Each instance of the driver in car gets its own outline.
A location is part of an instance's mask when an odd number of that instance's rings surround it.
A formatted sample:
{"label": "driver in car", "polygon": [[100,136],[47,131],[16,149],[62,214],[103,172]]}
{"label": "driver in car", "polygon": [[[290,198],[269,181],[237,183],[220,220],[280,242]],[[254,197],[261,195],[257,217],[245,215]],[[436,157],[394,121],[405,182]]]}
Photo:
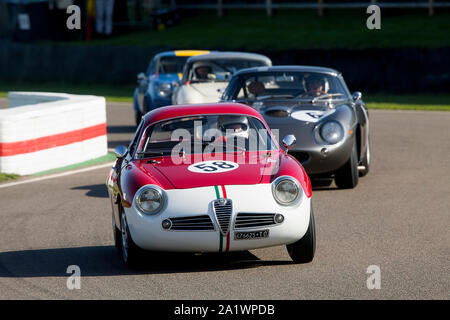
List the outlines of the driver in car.
{"label": "driver in car", "polygon": [[212,73],[212,69],[210,66],[206,65],[201,65],[197,67],[196,67],[194,71],[195,71],[195,75],[197,80],[213,80],[215,79],[215,75]]}
{"label": "driver in car", "polygon": [[325,86],[325,80],[322,76],[313,74],[306,78],[305,81],[306,92],[301,96],[306,97],[315,97],[323,95],[326,95],[327,93]]}

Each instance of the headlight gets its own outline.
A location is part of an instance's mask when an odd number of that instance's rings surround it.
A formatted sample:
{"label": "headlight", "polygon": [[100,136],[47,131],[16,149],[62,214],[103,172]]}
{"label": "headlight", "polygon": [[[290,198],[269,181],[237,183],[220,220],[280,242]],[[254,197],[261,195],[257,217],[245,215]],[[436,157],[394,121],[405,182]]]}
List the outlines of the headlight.
{"label": "headlight", "polygon": [[273,196],[278,203],[285,206],[290,205],[297,203],[301,199],[302,195],[302,190],[300,185],[297,180],[291,177],[287,176],[283,176],[278,178],[273,182],[272,187]]}
{"label": "headlight", "polygon": [[150,215],[158,213],[161,208],[163,207],[164,203],[164,198],[163,191],[159,188],[151,186],[145,186],[138,191],[136,197],[136,203],[139,210],[146,214],[150,214]]}
{"label": "headlight", "polygon": [[320,134],[323,140],[324,139],[327,143],[331,144],[334,144],[338,142],[342,139],[344,135],[344,131],[343,128],[339,122],[335,121],[332,120],[325,123],[321,126],[320,130]]}
{"label": "headlight", "polygon": [[169,83],[159,83],[156,87],[157,94],[162,97],[164,98],[169,97],[172,91],[172,85]]}

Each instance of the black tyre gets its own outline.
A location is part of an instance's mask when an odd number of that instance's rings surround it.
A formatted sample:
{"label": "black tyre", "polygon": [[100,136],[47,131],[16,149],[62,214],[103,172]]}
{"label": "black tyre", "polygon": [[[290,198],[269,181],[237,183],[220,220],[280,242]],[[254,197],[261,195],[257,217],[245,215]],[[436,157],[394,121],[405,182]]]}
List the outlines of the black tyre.
{"label": "black tyre", "polygon": [[348,189],[356,187],[358,183],[359,178],[358,165],[358,161],[356,141],[353,146],[351,155],[348,161],[344,165],[344,166],[337,171],[335,175],[335,182],[338,188],[343,189]]}
{"label": "black tyre", "polygon": [[370,151],[370,140],[368,140],[367,145],[366,151],[365,152],[361,159],[360,164],[361,162],[361,166],[364,166],[364,169],[359,171],[359,176],[362,177],[363,177],[369,173],[370,167],[370,162],[371,158]]}
{"label": "black tyre", "polygon": [[128,268],[137,268],[140,263],[142,255],[142,251],[134,242],[132,238],[129,230],[127,221],[125,213],[122,208],[121,213],[121,255],[124,262]]}
{"label": "black tyre", "polygon": [[114,242],[115,246],[119,251],[120,253],[121,247],[121,232],[119,228],[117,228],[114,214],[113,212],[112,217],[112,227]]}
{"label": "black tyre", "polygon": [[314,257],[316,245],[316,241],[315,226],[314,215],[312,206],[311,205],[310,215],[310,219],[308,228],[304,236],[299,240],[293,243],[286,246],[288,252],[292,260],[296,263],[308,263],[312,261]]}
{"label": "black tyre", "polygon": [[143,106],[144,114],[150,111],[150,104],[149,99],[146,95],[143,100]]}
{"label": "black tyre", "polygon": [[135,122],[137,127],[140,123],[143,115],[142,115],[141,111],[137,110],[135,110]]}

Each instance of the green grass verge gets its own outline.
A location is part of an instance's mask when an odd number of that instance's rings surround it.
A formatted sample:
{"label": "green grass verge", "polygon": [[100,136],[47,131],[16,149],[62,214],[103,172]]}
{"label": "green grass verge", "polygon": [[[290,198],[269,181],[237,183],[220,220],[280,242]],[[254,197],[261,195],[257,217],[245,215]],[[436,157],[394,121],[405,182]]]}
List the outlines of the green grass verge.
{"label": "green grass verge", "polygon": [[[444,111],[450,111],[450,94],[364,94],[363,98],[367,105],[371,109],[415,110]],[[23,84],[13,85],[0,83],[0,97],[7,97],[7,91],[38,91],[63,92],[77,94],[88,94],[92,95],[105,96],[108,102],[121,102],[132,103],[133,99],[132,95],[134,88],[129,86],[89,86],[62,84]]]}
{"label": "green grass verge", "polygon": [[403,110],[414,110],[437,111],[450,111],[450,94],[413,94],[403,95],[381,94],[369,94],[363,97],[364,101],[366,102],[369,109],[380,109]]}
{"label": "green grass verge", "polygon": [[151,46],[177,48],[187,48],[208,49],[212,48],[227,49],[259,49],[263,48],[280,49],[311,48],[388,48],[411,47],[439,47],[450,46],[450,38],[447,33],[450,28],[450,10],[438,9],[433,17],[429,17],[426,9],[406,10],[396,10],[382,9],[380,30],[369,30],[366,26],[366,21],[369,16],[364,8],[351,10],[337,9],[326,10],[324,17],[319,17],[316,10],[279,10],[271,17],[267,17],[264,10],[229,10],[223,18],[218,18],[215,11],[198,11],[193,15],[182,19],[179,25],[159,31],[153,30],[143,30],[116,36],[106,39],[95,39],[89,42],[79,41],[61,43],[64,45],[90,45]]}
{"label": "green grass verge", "polygon": [[4,181],[17,179],[19,176],[20,175],[12,174],[4,173],[0,173],[0,182],[4,182]]}
{"label": "green grass verge", "polygon": [[83,162],[63,167],[49,170],[40,172],[33,174],[33,176],[40,176],[55,173],[71,170],[77,169],[81,168],[95,165],[103,163],[108,162],[114,161],[116,159],[115,154],[110,152],[107,155],[97,158]]}

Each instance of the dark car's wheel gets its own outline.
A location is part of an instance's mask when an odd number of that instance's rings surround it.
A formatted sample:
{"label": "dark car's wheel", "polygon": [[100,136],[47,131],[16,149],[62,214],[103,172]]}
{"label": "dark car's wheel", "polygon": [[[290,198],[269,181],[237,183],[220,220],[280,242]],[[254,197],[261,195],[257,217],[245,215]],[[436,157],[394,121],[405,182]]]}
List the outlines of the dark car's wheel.
{"label": "dark car's wheel", "polygon": [[138,266],[141,259],[141,250],[134,242],[131,237],[125,213],[123,209],[121,211],[121,252],[122,258],[127,267],[131,268],[135,268]]}
{"label": "dark car's wheel", "polygon": [[292,260],[296,263],[307,263],[312,261],[314,257],[316,245],[315,224],[314,219],[314,215],[312,206],[311,205],[310,215],[310,219],[308,228],[304,236],[299,240],[293,243],[286,246],[289,254]]}
{"label": "dark car's wheel", "polygon": [[137,127],[141,121],[142,117],[143,116],[141,111],[139,110],[135,110],[135,122]]}
{"label": "dark car's wheel", "polygon": [[351,155],[348,161],[344,165],[344,166],[337,171],[335,175],[335,182],[338,188],[345,189],[355,188],[358,183],[359,178],[358,165],[358,160],[356,143],[354,143]]}
{"label": "dark car's wheel", "polygon": [[148,96],[144,96],[143,102],[143,106],[144,114],[150,111],[150,102]]}
{"label": "dark car's wheel", "polygon": [[359,171],[359,176],[362,177],[368,174],[370,169],[370,140],[368,140],[367,145],[366,151],[365,152],[361,159],[361,167],[362,165],[364,167],[365,168]]}

